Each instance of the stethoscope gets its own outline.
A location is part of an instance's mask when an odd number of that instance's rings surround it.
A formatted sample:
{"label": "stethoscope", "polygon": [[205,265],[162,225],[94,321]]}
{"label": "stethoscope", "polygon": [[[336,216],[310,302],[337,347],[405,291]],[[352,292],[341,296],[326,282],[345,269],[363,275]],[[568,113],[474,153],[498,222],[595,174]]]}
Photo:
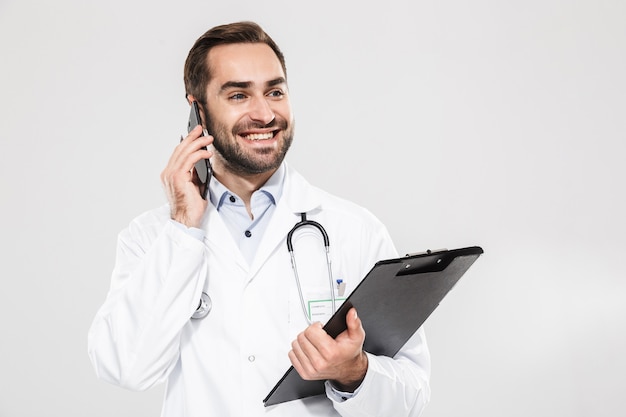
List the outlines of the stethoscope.
{"label": "stethoscope", "polygon": [[[287,247],[291,258],[291,264],[298,289],[299,297],[303,313],[308,323],[312,324],[307,310],[299,277],[297,267],[292,240],[294,232],[303,227],[313,227],[319,231],[323,239],[324,244],[330,290],[332,313],[336,313],[336,299],[331,265],[328,234],[321,224],[312,220],[307,220],[306,213],[301,213],[301,220],[288,232],[286,240]],[[196,310],[191,317],[193,319],[202,319],[208,315],[212,307],[212,300],[206,292],[202,292],[200,302]]]}
{"label": "stethoscope", "polygon": [[334,314],[336,310],[336,301],[329,249],[329,240],[327,232],[321,224],[312,220],[307,220],[306,213],[301,213],[301,221],[295,224],[295,225],[288,233],[286,241],[291,260],[292,267],[297,286],[302,309],[305,317],[308,323],[313,324],[309,316],[304,299],[299,277],[293,247],[292,238],[295,231],[303,227],[310,226],[315,228],[319,231],[323,238],[324,244],[331,298],[332,308],[332,313]]}

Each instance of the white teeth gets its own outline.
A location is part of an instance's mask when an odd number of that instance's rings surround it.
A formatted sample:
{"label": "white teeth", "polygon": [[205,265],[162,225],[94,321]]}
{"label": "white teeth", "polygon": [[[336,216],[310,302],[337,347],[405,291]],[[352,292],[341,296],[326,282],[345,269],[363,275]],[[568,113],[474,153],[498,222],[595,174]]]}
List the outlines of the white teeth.
{"label": "white teeth", "polygon": [[272,138],[273,137],[273,133],[272,132],[261,134],[251,134],[244,137],[248,140],[256,140],[254,141],[261,140],[267,140]]}

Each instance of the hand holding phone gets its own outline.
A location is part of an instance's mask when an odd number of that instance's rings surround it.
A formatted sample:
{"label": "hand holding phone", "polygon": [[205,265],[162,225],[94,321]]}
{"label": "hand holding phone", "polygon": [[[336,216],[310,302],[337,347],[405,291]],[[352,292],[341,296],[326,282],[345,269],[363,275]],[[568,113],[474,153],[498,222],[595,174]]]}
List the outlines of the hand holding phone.
{"label": "hand holding phone", "polygon": [[[212,175],[212,167],[209,159],[200,159],[195,165],[195,170],[200,183],[200,194],[202,198],[206,200],[209,187],[209,183]],[[200,116],[199,107],[196,101],[191,102],[190,114],[188,124],[188,133],[197,126],[202,124]],[[209,136],[208,131],[203,127],[203,136]],[[205,146],[201,149],[207,149]]]}

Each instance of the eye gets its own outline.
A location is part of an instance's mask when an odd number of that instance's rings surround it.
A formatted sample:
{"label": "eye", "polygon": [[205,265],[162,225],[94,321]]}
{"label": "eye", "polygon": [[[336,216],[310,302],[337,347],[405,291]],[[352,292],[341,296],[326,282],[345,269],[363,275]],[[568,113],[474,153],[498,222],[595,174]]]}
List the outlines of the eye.
{"label": "eye", "polygon": [[229,96],[229,98],[230,100],[239,101],[243,100],[247,97],[242,93],[236,93]]}
{"label": "eye", "polygon": [[268,93],[268,96],[276,98],[280,98],[284,96],[284,92],[281,90],[280,90],[276,89],[278,90],[273,90]]}

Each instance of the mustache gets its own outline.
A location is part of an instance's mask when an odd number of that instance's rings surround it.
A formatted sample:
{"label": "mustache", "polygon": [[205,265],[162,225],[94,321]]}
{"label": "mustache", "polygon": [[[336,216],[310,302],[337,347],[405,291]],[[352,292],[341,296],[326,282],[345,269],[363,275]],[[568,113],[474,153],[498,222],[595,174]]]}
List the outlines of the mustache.
{"label": "mustache", "polygon": [[275,117],[270,123],[264,124],[254,121],[246,121],[241,123],[234,126],[233,131],[234,134],[238,134],[246,131],[258,129],[265,129],[278,128],[284,130],[286,130],[288,126],[288,122],[281,117]]}

